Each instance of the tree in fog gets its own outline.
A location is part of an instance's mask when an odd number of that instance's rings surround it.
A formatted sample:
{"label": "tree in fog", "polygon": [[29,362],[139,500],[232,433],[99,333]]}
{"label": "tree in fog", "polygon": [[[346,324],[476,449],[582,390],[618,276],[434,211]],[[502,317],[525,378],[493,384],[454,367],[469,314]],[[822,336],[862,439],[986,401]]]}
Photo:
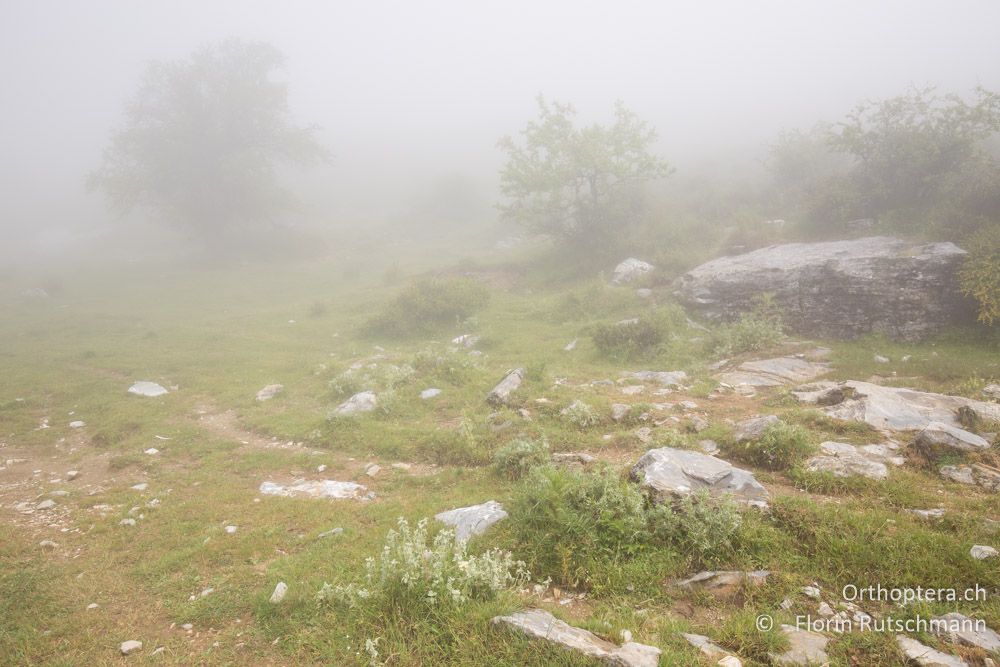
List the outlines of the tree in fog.
{"label": "tree in fog", "polygon": [[232,40],[199,50],[183,61],[151,63],[134,97],[127,106],[124,125],[114,133],[100,168],[89,177],[89,185],[103,192],[113,206],[123,213],[143,207],[200,237],[214,250],[269,224],[294,204],[290,193],[279,183],[278,170],[285,165],[306,166],[325,160],[325,152],[315,138],[315,128],[296,125],[289,115],[286,84],[271,77],[283,64],[283,55],[267,43]]}
{"label": "tree in fog", "polygon": [[570,104],[550,103],[538,97],[539,117],[524,128],[521,143],[508,136],[500,140],[499,145],[508,157],[500,175],[501,194],[506,198],[500,208],[505,218],[518,222],[534,232],[546,235],[590,253],[613,249],[620,241],[626,226],[635,221],[639,202],[638,189],[642,182],[668,175],[671,171],[666,163],[649,150],[656,137],[656,131],[619,102],[615,107],[615,120],[611,126],[593,125],[581,128],[574,125],[575,110]]}

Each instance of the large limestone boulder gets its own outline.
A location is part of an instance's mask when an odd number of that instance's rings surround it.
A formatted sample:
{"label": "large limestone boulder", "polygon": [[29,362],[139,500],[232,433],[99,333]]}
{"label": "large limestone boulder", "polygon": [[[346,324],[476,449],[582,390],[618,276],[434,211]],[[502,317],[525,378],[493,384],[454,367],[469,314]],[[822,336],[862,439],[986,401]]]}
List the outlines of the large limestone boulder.
{"label": "large limestone boulder", "polygon": [[974,320],[974,309],[960,294],[955,271],[966,253],[952,243],[915,244],[891,237],[871,237],[844,241],[777,245],[740,255],[714,259],[684,274],[678,281],[677,294],[682,303],[708,318],[730,320],[753,308],[759,293],[772,293],[788,327],[797,333],[825,338],[851,338],[877,331],[901,340],[918,340],[952,324]]}
{"label": "large limestone boulder", "polygon": [[660,649],[635,642],[627,642],[619,646],[603,639],[586,630],[572,626],[556,618],[549,612],[539,609],[529,609],[506,616],[499,616],[492,619],[494,625],[505,625],[531,637],[551,642],[569,650],[600,661],[614,667],[656,667],[659,663]]}
{"label": "large limestone boulder", "polygon": [[713,495],[731,494],[735,500],[759,507],[766,507],[769,500],[769,493],[754,477],[751,472],[735,467],[720,458],[692,451],[665,447],[647,451],[632,468],[630,475],[633,480],[660,496],[686,496],[700,489],[705,489]]}

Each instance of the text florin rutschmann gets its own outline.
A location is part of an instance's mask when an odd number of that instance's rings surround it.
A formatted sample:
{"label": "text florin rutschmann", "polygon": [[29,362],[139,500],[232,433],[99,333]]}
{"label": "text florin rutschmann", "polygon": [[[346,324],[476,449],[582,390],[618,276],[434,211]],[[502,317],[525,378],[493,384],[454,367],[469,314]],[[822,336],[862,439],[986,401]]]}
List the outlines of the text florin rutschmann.
{"label": "text florin rutschmann", "polygon": [[987,598],[987,590],[978,584],[974,587],[964,589],[944,588],[925,588],[921,587],[905,588],[888,588],[878,585],[860,587],[852,584],[848,584],[842,588],[842,596],[845,601],[852,602],[890,602],[900,604],[909,604],[917,602],[984,602]]}
{"label": "text florin rutschmann", "polygon": [[920,616],[904,618],[886,617],[874,618],[865,614],[859,614],[851,618],[837,617],[819,618],[808,615],[796,616],[794,625],[795,629],[819,632],[872,632],[949,634],[964,633],[982,633],[986,627],[984,620],[965,617],[944,618],[925,618]]}

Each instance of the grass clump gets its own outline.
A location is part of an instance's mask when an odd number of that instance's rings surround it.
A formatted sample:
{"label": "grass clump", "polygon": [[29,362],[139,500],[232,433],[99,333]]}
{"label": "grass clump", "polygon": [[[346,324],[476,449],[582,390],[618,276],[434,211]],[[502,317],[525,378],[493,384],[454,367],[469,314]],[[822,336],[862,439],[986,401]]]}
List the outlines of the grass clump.
{"label": "grass clump", "polygon": [[678,322],[684,322],[683,310],[675,308],[662,308],[650,315],[639,318],[623,320],[612,324],[598,324],[591,328],[591,336],[596,348],[601,355],[614,361],[619,362],[650,359],[662,351],[672,332],[678,328]]}
{"label": "grass clump", "polygon": [[644,557],[660,557],[667,551],[676,560],[702,561],[726,547],[739,527],[742,518],[731,501],[713,499],[705,495],[695,495],[673,504],[654,505],[637,488],[610,470],[584,472],[546,467],[536,469],[525,481],[512,506],[510,526],[514,533],[519,550],[537,576],[547,576],[562,584],[573,586],[603,585],[622,567]]}
{"label": "grass clump", "polygon": [[459,323],[484,308],[489,302],[490,294],[486,286],[477,281],[463,278],[426,278],[413,283],[401,292],[377,314],[368,320],[365,328],[370,333],[399,338],[429,333]]}
{"label": "grass clump", "polygon": [[772,348],[783,339],[783,324],[781,314],[771,298],[762,297],[753,310],[744,314],[735,322],[723,326],[716,330],[710,343],[711,351],[722,356],[730,356],[748,352],[756,352]]}
{"label": "grass clump", "polygon": [[811,441],[807,430],[798,425],[778,421],[767,426],[759,438],[727,447],[728,453],[751,464],[771,470],[787,470],[813,453],[815,448]]}
{"label": "grass clump", "polygon": [[562,418],[577,427],[583,429],[589,428],[596,425],[600,422],[600,417],[596,411],[591,406],[584,402],[579,400],[575,400],[568,406],[559,412]]}
{"label": "grass clump", "polygon": [[522,439],[513,440],[493,453],[492,462],[494,473],[512,480],[519,479],[536,467],[548,464],[550,457],[549,445],[545,439]]}

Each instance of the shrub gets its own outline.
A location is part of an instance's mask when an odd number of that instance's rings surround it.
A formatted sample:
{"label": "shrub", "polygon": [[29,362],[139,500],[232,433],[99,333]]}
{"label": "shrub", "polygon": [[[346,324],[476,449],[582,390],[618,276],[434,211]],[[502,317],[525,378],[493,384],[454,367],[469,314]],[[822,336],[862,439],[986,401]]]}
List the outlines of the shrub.
{"label": "shrub", "polygon": [[982,229],[971,237],[967,244],[969,252],[959,271],[959,278],[962,291],[966,296],[974,298],[978,304],[978,320],[991,327],[1000,317],[1000,225],[993,225]]}
{"label": "shrub", "polygon": [[427,278],[411,284],[366,323],[366,329],[371,332],[388,336],[401,337],[425,333],[440,329],[450,324],[456,324],[469,317],[487,305],[490,296],[486,287],[478,281],[461,278]]}
{"label": "shrub", "polygon": [[731,447],[732,454],[752,464],[772,470],[785,470],[813,453],[814,447],[809,439],[809,432],[800,426],[778,421],[768,426],[759,438]]}
{"label": "shrub", "polygon": [[333,585],[325,583],[316,596],[320,603],[337,603],[352,607],[360,606],[368,600],[381,607],[394,606],[405,610],[430,605],[458,605],[473,599],[493,599],[499,592],[524,584],[530,577],[522,562],[514,560],[510,552],[494,549],[479,555],[468,554],[466,541],[456,539],[454,531],[449,529],[442,530],[430,541],[427,528],[428,520],[423,518],[413,529],[401,516],[395,530],[389,530],[379,558],[369,557],[365,562],[366,575],[364,584],[352,583]]}
{"label": "shrub", "polygon": [[672,545],[698,562],[702,561],[707,554],[718,553],[731,547],[733,537],[742,523],[742,518],[734,501],[727,498],[713,498],[704,490],[677,500],[670,505],[656,506],[651,513],[651,524],[658,540]]}
{"label": "shrub", "polygon": [[656,353],[666,338],[667,328],[662,320],[644,318],[635,320],[627,320],[613,324],[602,324],[594,327],[591,335],[596,348],[604,356],[616,361],[625,361],[652,357]]}
{"label": "shrub", "polygon": [[776,345],[783,338],[783,327],[781,315],[770,296],[765,295],[761,297],[753,310],[743,314],[736,322],[723,326],[716,330],[711,342],[712,352],[726,356],[764,350]]}
{"label": "shrub", "polygon": [[411,361],[411,366],[428,380],[437,379],[459,386],[465,384],[481,366],[478,357],[466,354],[459,350],[451,347],[429,348],[418,351]]}
{"label": "shrub", "polygon": [[580,428],[589,428],[599,423],[600,419],[597,413],[592,407],[580,400],[575,400],[568,406],[561,411],[560,415],[565,419],[574,425]]}
{"label": "shrub", "polygon": [[513,480],[519,479],[534,468],[544,465],[549,462],[550,455],[548,443],[544,440],[517,439],[498,449],[492,457],[494,471],[498,474]]}
{"label": "shrub", "polygon": [[370,364],[372,365],[348,369],[335,377],[329,382],[329,386],[336,396],[346,397],[362,391],[375,390],[390,391],[405,383],[414,375],[415,371],[413,367],[406,364],[397,365],[389,364]]}

